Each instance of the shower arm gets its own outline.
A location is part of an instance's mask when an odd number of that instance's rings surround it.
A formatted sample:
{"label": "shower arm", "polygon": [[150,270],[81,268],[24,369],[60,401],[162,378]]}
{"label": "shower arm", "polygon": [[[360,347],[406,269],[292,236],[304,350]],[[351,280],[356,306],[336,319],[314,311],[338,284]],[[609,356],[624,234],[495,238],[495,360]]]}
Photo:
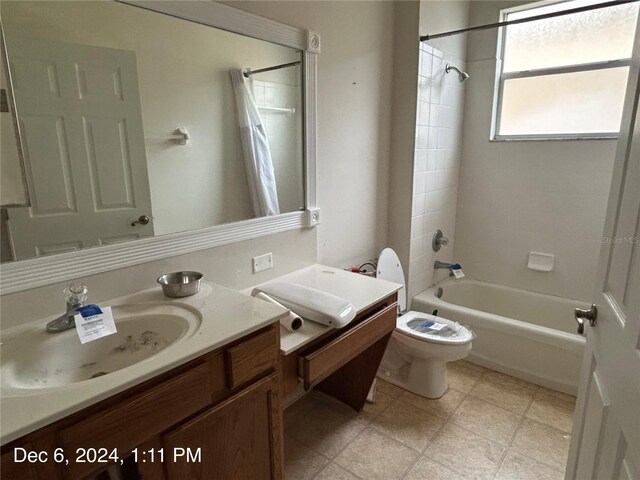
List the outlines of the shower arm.
{"label": "shower arm", "polygon": [[463,73],[461,70],[456,67],[449,64],[447,64],[445,68],[445,73],[449,73],[452,70],[456,71],[459,75],[462,75]]}

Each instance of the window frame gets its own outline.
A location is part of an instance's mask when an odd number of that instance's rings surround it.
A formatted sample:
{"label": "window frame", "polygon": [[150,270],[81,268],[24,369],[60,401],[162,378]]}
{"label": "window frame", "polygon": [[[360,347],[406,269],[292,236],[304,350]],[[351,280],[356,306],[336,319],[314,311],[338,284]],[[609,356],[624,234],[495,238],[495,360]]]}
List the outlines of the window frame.
{"label": "window frame", "polygon": [[[631,66],[631,58],[627,58],[603,61],[509,72],[503,73],[503,63],[506,41],[506,27],[500,27],[498,31],[496,61],[496,67],[490,136],[490,141],[542,141],[565,140],[598,140],[617,139],[620,132],[605,132],[542,134],[499,135],[500,127],[504,84],[506,80],[520,78],[528,78],[548,75],[627,67]],[[500,10],[500,22],[506,21],[509,14],[526,10],[530,10],[548,5],[566,3],[572,0],[545,0],[508,8]]]}

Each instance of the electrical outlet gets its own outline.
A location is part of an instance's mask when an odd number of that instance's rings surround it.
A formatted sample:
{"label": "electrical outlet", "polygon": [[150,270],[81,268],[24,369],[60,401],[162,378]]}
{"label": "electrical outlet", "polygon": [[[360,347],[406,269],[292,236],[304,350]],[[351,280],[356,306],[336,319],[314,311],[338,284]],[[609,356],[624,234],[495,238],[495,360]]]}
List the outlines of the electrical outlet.
{"label": "electrical outlet", "polygon": [[257,256],[252,258],[253,266],[253,273],[256,273],[273,268],[273,257],[271,251],[269,253]]}

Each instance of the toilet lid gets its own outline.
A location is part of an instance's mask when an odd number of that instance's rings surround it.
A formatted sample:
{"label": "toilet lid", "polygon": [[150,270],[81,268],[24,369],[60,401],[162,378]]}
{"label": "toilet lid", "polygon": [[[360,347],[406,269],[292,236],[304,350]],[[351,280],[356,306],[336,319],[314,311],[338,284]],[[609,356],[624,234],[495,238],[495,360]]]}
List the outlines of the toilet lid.
{"label": "toilet lid", "polygon": [[[473,338],[473,333],[467,328],[447,319],[420,312],[411,311],[397,319],[397,330],[404,334],[424,341],[441,344],[462,344],[470,342]],[[437,331],[431,329],[426,326],[430,322],[448,325],[441,330]]]}
{"label": "toilet lid", "polygon": [[398,303],[400,308],[400,312],[406,311],[406,298],[405,279],[403,269],[399,259],[395,251],[390,248],[385,248],[381,253],[378,260],[377,269],[377,278],[397,283],[402,285],[402,287],[398,292]]}

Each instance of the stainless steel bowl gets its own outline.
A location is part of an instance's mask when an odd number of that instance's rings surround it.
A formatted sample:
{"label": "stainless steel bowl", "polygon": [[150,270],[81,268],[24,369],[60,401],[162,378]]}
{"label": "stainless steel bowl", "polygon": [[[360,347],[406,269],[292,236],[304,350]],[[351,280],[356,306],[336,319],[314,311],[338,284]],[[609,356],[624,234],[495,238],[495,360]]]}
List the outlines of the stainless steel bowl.
{"label": "stainless steel bowl", "polygon": [[193,271],[183,271],[164,274],[157,279],[157,282],[161,285],[164,295],[168,297],[177,298],[190,296],[199,292],[201,280],[205,277],[202,273]]}

